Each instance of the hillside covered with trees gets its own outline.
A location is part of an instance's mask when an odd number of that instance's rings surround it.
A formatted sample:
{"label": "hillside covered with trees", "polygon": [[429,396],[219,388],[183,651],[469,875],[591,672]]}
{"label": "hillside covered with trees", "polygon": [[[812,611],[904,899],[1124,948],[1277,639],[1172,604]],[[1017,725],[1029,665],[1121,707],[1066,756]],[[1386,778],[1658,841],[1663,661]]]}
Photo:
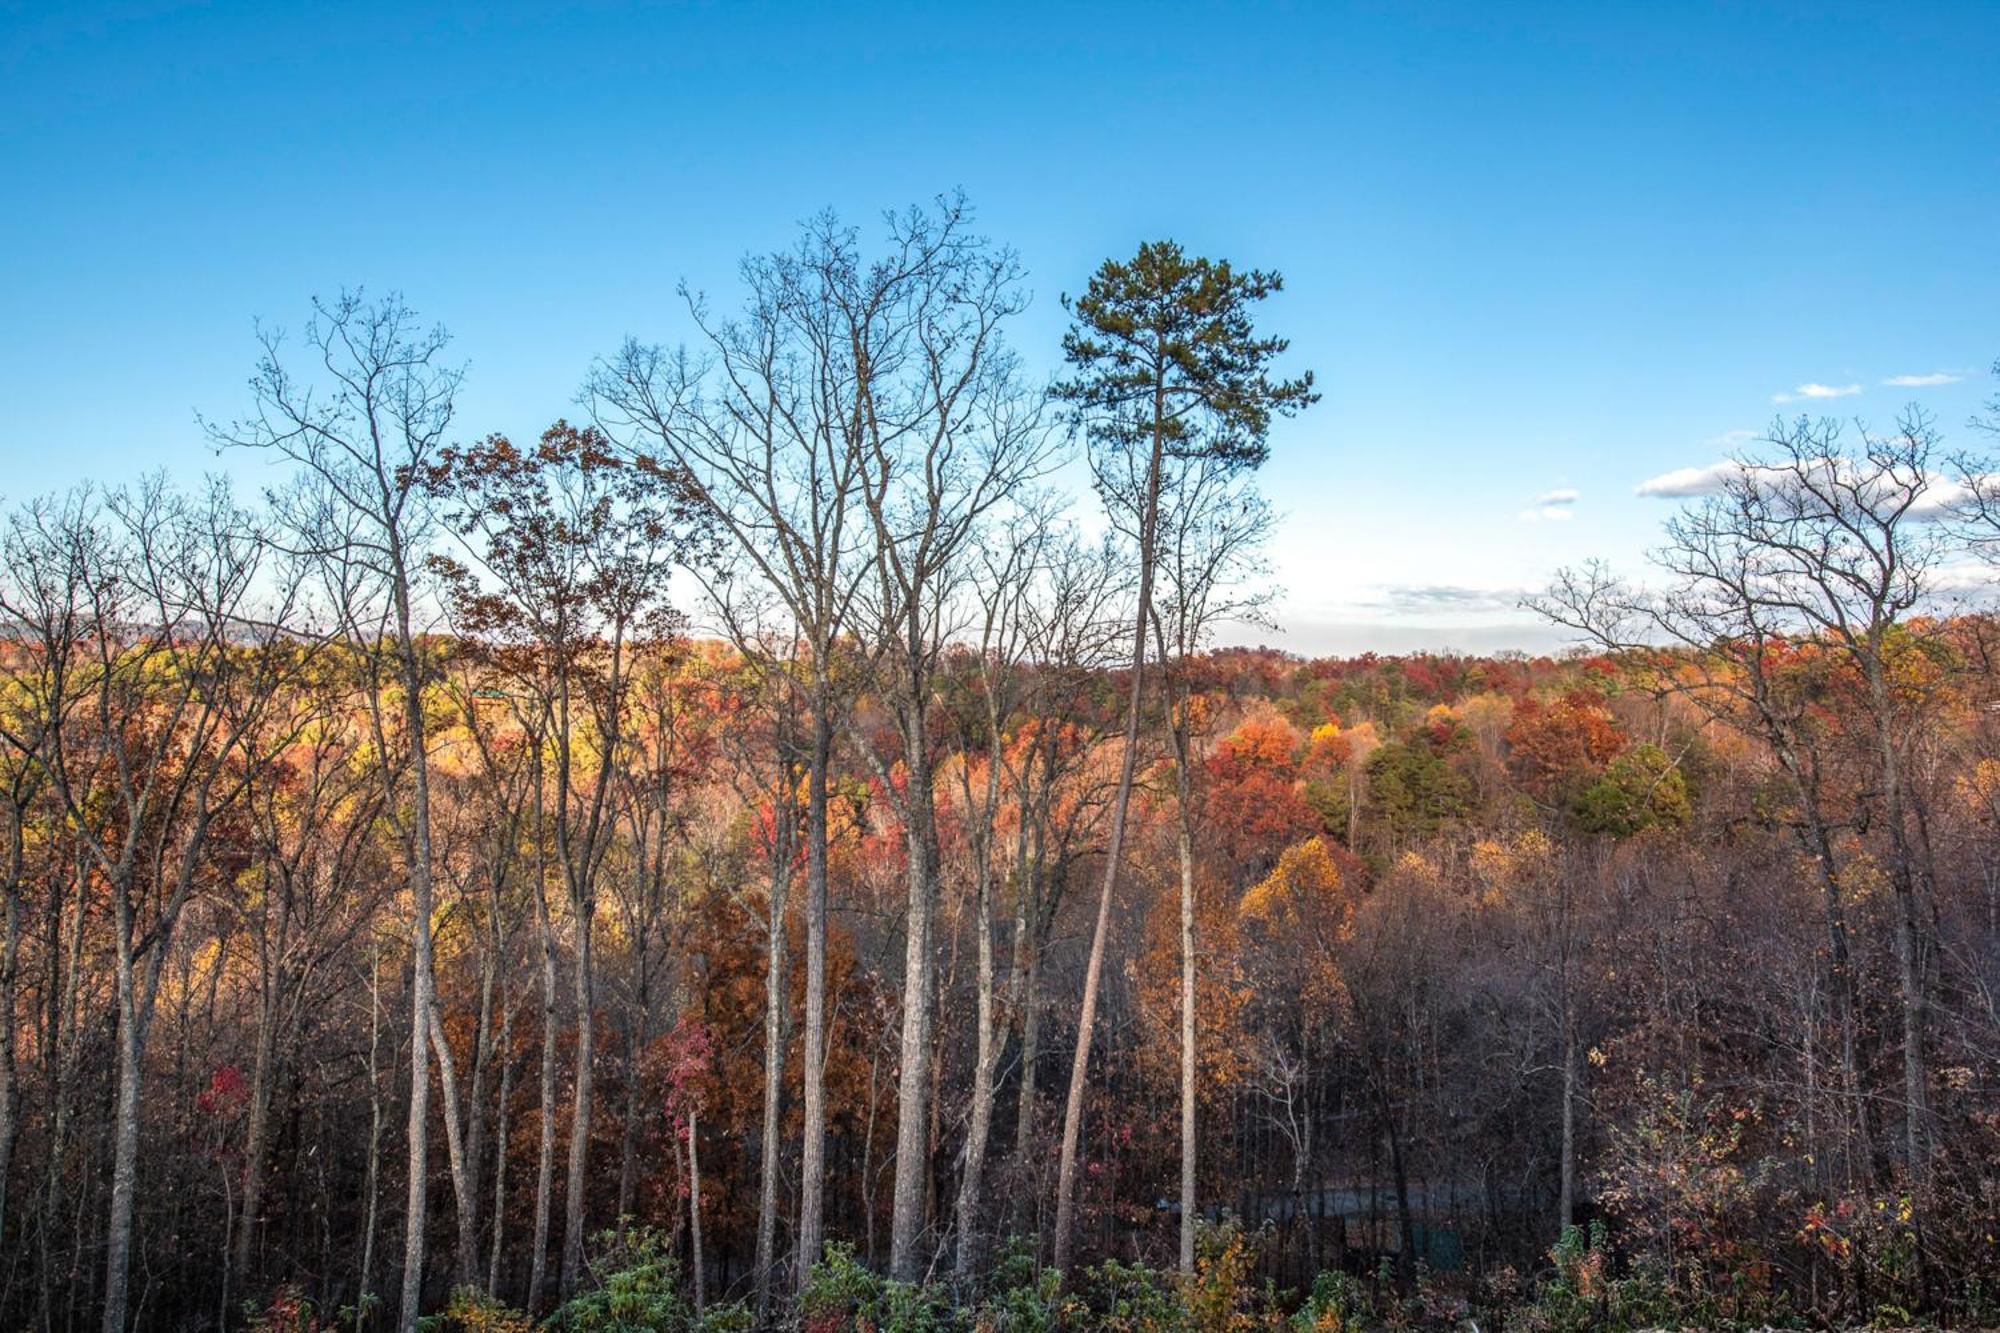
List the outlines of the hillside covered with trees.
{"label": "hillside covered with trees", "polygon": [[745,261],[741,288],[598,360],[570,417],[533,440],[480,435],[454,411],[462,374],[445,337],[395,299],[329,298],[292,337],[265,336],[247,389],[204,423],[227,457],[272,463],[266,495],[154,477],[14,503],[0,535],[0,889],[0,1326],[47,1329],[528,1327],[529,1315],[569,1328],[1298,1328],[2000,1321],[2000,625],[1991,612],[2000,522],[1978,422],[1956,442],[1914,413],[1885,435],[1835,421],[1783,421],[1668,522],[1653,569],[1556,572],[1534,608],[1577,637],[1573,654],[1320,659],[1216,644],[1267,616],[1269,508],[1254,486],[1273,420],[1309,410],[1320,390],[1282,338],[1281,279],[1153,243],[1089,276],[1060,351],[1008,341],[1026,299],[1018,263],[949,198],[860,233],[821,217],[786,251]]}

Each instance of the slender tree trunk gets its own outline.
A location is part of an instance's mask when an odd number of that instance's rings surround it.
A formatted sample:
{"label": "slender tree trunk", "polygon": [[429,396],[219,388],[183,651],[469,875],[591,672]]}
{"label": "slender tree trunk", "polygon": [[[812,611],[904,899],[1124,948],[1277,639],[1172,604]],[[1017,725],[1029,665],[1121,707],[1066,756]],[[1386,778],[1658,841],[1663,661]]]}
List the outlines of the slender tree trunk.
{"label": "slender tree trunk", "polygon": [[552,1202],[555,1147],[556,1081],[557,961],[551,923],[547,919],[545,900],[539,898],[542,934],[542,1042],[539,1091],[540,1123],[538,1150],[535,1219],[528,1306],[531,1313],[540,1312],[545,1283]]}
{"label": "slender tree trunk", "polygon": [[1901,762],[1890,720],[1892,707],[1879,664],[1870,671],[1878,722],[1882,794],[1891,843],[1891,883],[1895,896],[1894,941],[1900,984],[1905,1105],[1905,1148],[1911,1181],[1921,1190],[1928,1182],[1930,1170],[1930,1099],[1927,1054],[1927,1001],[1923,977],[1923,951],[1916,856],[1910,844]]}
{"label": "slender tree trunk", "polygon": [[574,996],[577,1007],[575,1067],[566,1189],[565,1229],[560,1290],[564,1298],[573,1294],[582,1266],[589,1138],[591,1126],[594,1061],[594,1019],[591,939],[595,904],[585,897],[575,903],[577,939],[575,949]]}
{"label": "slender tree trunk", "polygon": [[465,1205],[461,1210],[459,1244],[461,1269],[458,1280],[464,1286],[481,1287],[482,1279],[479,1251],[479,1210],[487,1131],[487,1091],[494,1046],[493,1021],[500,945],[497,940],[482,961],[481,990],[475,1030],[474,1050],[465,1103],[464,1171]]}
{"label": "slender tree trunk", "polygon": [[1197,1209],[1197,1129],[1196,1096],[1197,1061],[1196,988],[1197,983],[1194,856],[1188,741],[1184,730],[1177,730],[1178,849],[1180,880],[1181,1011],[1180,1092],[1180,1212],[1179,1263],[1182,1274],[1193,1274]]}
{"label": "slender tree trunk", "polygon": [[[428,1160],[429,1050],[425,1035],[435,996],[432,941],[433,891],[428,759],[422,671],[412,634],[407,581],[399,573],[394,590],[412,788],[410,828],[413,966],[411,1044],[411,1091],[408,1126],[408,1169],[404,1264],[398,1323],[399,1333],[415,1333],[422,1303],[427,1215]],[[400,571],[400,547],[395,556]]]}
{"label": "slender tree trunk", "polygon": [[[1096,1014],[1108,941],[1111,907],[1119,873],[1138,752],[1147,636],[1154,578],[1154,549],[1164,444],[1163,431],[1155,429],[1141,526],[1139,587],[1130,661],[1131,683],[1119,776],[1114,798],[1103,876],[1085,977],[1078,1032],[1066,1100],[1059,1162],[1053,1262],[1058,1271],[1068,1271],[1074,1237],[1077,1155]],[[1163,419],[1164,411],[1156,401],[1155,420]]]}
{"label": "slender tree trunk", "polygon": [[[791,844],[789,804],[783,797],[774,804],[773,839],[773,867],[768,906],[764,1071],[758,1219],[755,1262],[755,1303],[758,1326],[769,1325],[776,1245],[780,1153],[781,1149],[787,1009],[789,992],[787,910],[791,872]],[[781,767],[787,781],[791,770]]]}
{"label": "slender tree trunk", "polygon": [[1561,1002],[1561,1020],[1560,1057],[1562,1066],[1560,1191],[1560,1225],[1565,1231],[1575,1224],[1577,1173],[1576,1127],[1578,1092],[1578,1076],[1574,1013],[1566,977]]}
{"label": "slender tree trunk", "polygon": [[12,1153],[19,1131],[16,1013],[19,965],[20,910],[19,875],[21,836],[19,818],[15,819],[13,867],[4,890],[4,920],[0,922],[0,1251],[5,1249]]}
{"label": "slender tree trunk", "polygon": [[247,1119],[242,1204],[234,1239],[232,1268],[245,1283],[250,1279],[254,1236],[261,1222],[271,1085],[274,1074],[278,997],[276,993],[283,980],[276,973],[281,964],[268,970],[263,980]]}
{"label": "slender tree trunk", "polygon": [[1020,1076],[1017,1092],[1017,1114],[1015,1154],[1017,1165],[1025,1171],[1031,1163],[1037,1104],[1037,1077],[1041,1013],[1040,1004],[1040,981],[1042,954],[1038,923],[1031,919],[1024,945],[1020,1006]]}
{"label": "slender tree trunk", "polygon": [[622,1230],[625,1218],[631,1215],[636,1186],[638,1124],[640,1115],[642,1083],[640,1064],[645,1040],[638,1027],[642,1021],[637,1015],[629,1015],[625,1025],[626,1073],[620,1135],[620,1162],[616,1216]]}
{"label": "slender tree trunk", "polygon": [[701,1182],[697,1143],[698,1135],[698,1113],[690,1108],[687,1129],[687,1150],[689,1167],[690,1193],[689,1201],[692,1251],[692,1269],[695,1310],[698,1319],[705,1311],[706,1298],[705,1275],[706,1270],[703,1246]]}
{"label": "slender tree trunk", "polygon": [[814,732],[808,778],[808,883],[806,933],[806,984],[802,1084],[803,1118],[797,1288],[803,1290],[821,1253],[823,1227],[826,1120],[825,1090],[826,982],[828,911],[828,802],[833,730],[829,690],[821,683],[814,703]]}
{"label": "slender tree trunk", "polygon": [[505,1231],[506,1170],[509,1158],[509,1137],[513,1066],[511,1031],[513,1009],[503,980],[501,1001],[502,1013],[499,1056],[500,1074],[496,1111],[495,1152],[492,1198],[493,1215],[491,1245],[487,1274],[487,1290],[495,1295],[499,1294]]}
{"label": "slender tree trunk", "polygon": [[890,1275],[897,1281],[916,1282],[923,1278],[926,1260],[922,1243],[930,1169],[928,1103],[931,1079],[935,909],[937,889],[932,779],[922,704],[912,701],[905,704],[905,760],[908,776],[904,802],[908,896],[903,1014],[899,1056],[897,1136],[892,1202]]}
{"label": "slender tree trunk", "polygon": [[539,1130],[534,1230],[528,1303],[529,1313],[540,1313],[544,1293],[552,1203],[555,1142],[556,1080],[556,1039],[558,971],[553,925],[548,908],[545,813],[543,803],[543,775],[539,759],[534,766],[534,815],[536,834],[536,885],[534,903],[540,937],[542,1014],[539,1095]]}
{"label": "slender tree trunk", "polygon": [[383,1121],[379,1069],[381,1013],[380,996],[380,943],[375,939],[371,944],[370,1002],[370,1038],[368,1056],[370,1123],[364,1190],[364,1220],[358,1284],[360,1297],[355,1304],[357,1333],[362,1326],[369,1297],[373,1296],[372,1281],[378,1209],[380,1149]]}
{"label": "slender tree trunk", "polygon": [[1414,1286],[1416,1254],[1414,1223],[1410,1197],[1407,1164],[1386,1083],[1386,1069],[1380,1054],[1371,1047],[1370,1055],[1377,1106],[1390,1155],[1393,1183],[1395,1191],[1400,1244],[1395,1267],[1399,1288],[1407,1292]]}
{"label": "slender tree trunk", "polygon": [[[979,1226],[983,1179],[995,1099],[995,1085],[1000,1043],[996,1022],[996,968],[992,935],[992,870],[982,843],[975,873],[975,925],[977,939],[976,1052],[963,1172],[956,1201],[955,1223],[958,1236],[953,1275],[962,1283],[972,1278],[980,1259]],[[998,764],[997,752],[991,763]]]}
{"label": "slender tree trunk", "polygon": [[437,1006],[433,1005],[429,1015],[428,1033],[437,1061],[446,1133],[448,1169],[453,1191],[456,1227],[455,1280],[470,1284],[476,1272],[476,1202],[463,1129],[463,1101],[455,1072],[455,1062]]}
{"label": "slender tree trunk", "polygon": [[116,973],[118,1071],[114,1128],[114,1153],[109,1220],[106,1235],[106,1276],[102,1327],[106,1333],[124,1333],[129,1317],[129,1274],[139,1146],[139,1117],[143,1053],[132,952],[133,932],[127,875],[120,874],[112,890],[118,935]]}

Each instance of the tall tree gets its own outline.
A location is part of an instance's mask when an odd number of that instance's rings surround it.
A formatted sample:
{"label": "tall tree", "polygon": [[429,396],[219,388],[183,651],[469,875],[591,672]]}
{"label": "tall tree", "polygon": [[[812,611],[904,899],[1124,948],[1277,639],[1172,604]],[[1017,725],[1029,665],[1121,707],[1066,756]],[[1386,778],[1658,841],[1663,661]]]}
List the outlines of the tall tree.
{"label": "tall tree", "polygon": [[1206,458],[1173,477],[1175,492],[1163,506],[1160,583],[1151,611],[1166,700],[1166,722],[1174,765],[1180,910],[1180,1215],[1179,1262],[1182,1273],[1193,1274],[1198,1207],[1197,1150],[1197,927],[1195,775],[1198,725],[1190,673],[1195,657],[1218,625],[1230,620],[1258,621],[1269,591],[1252,583],[1263,571],[1260,552],[1272,526],[1269,509],[1233,467]]}
{"label": "tall tree", "polygon": [[446,449],[431,474],[431,483],[452,502],[447,521],[467,538],[489,582],[447,556],[436,557],[457,605],[478,632],[496,637],[539,714],[537,732],[548,737],[553,833],[574,929],[573,972],[577,1034],[560,1287],[565,1298],[573,1292],[582,1266],[594,1074],[595,984],[593,949],[599,878],[617,827],[633,653],[641,641],[660,649],[679,624],[665,597],[668,576],[700,543],[699,511],[682,476],[647,459],[621,456],[601,432],[558,422],[527,452],[498,435],[468,449]]}
{"label": "tall tree", "polygon": [[[1910,1176],[1921,1182],[1929,1173],[1932,1140],[1925,927],[1929,856],[1910,774],[1929,722],[1925,701],[1941,685],[1934,626],[1913,621],[1932,599],[1947,538],[1935,518],[1956,493],[1933,459],[1935,440],[1927,421],[1914,415],[1890,436],[1831,420],[1778,422],[1760,454],[1734,460],[1714,493],[1669,521],[1667,542],[1655,557],[1673,581],[1663,592],[1634,589],[1599,568],[1561,576],[1532,606],[1612,649],[1656,653],[1662,641],[1722,669],[1699,673],[1700,685],[1741,707],[1740,719],[1767,739],[1800,802],[1799,832],[1824,884],[1834,992],[1844,1029],[1859,1021],[1847,941],[1850,886],[1834,836],[1841,821],[1828,812],[1822,734],[1829,705],[1861,725],[1871,780],[1859,796],[1874,816],[1857,821],[1885,833],[1902,1036],[1904,1157]],[[1846,683],[1823,669],[1798,670],[1802,655],[1848,673]],[[1843,1035],[1845,1063],[1858,1066],[1851,1036]]]}
{"label": "tall tree", "polygon": [[1088,438],[1094,477],[1115,527],[1131,545],[1139,570],[1123,745],[1064,1113],[1053,1256],[1058,1270],[1069,1265],[1074,1237],[1077,1154],[1099,994],[1140,742],[1147,646],[1158,560],[1162,497],[1171,494],[1170,478],[1199,463],[1225,471],[1255,469],[1266,459],[1272,418],[1294,414],[1315,400],[1310,371],[1296,379],[1272,378],[1271,367],[1289,343],[1257,333],[1251,317],[1258,303],[1283,288],[1280,275],[1187,256],[1176,243],[1145,242],[1130,262],[1105,261],[1075,302],[1065,301],[1074,319],[1063,346],[1073,376],[1055,387]]}
{"label": "tall tree", "polygon": [[889,1269],[896,1281],[917,1282],[931,1265],[924,1243],[930,1193],[936,956],[935,929],[941,860],[935,803],[937,728],[933,717],[941,658],[962,614],[963,585],[978,572],[969,559],[976,540],[1007,535],[987,521],[1051,465],[1053,437],[1043,424],[1042,394],[1027,387],[1002,333],[1025,301],[1017,258],[972,233],[964,200],[949,197],[932,210],[913,209],[890,219],[885,256],[864,264],[851,231],[837,236],[817,257],[816,282],[836,314],[827,335],[851,349],[857,372],[852,417],[863,459],[861,496],[873,538],[872,575],[858,604],[871,651],[874,682],[894,718],[898,766],[871,744],[863,747],[900,817],[904,839],[907,904]]}
{"label": "tall tree", "polygon": [[730,558],[720,562],[708,589],[728,622],[735,574],[760,583],[783,607],[800,644],[808,725],[806,824],[806,974],[802,1085],[803,1120],[796,1281],[802,1289],[820,1253],[824,1234],[827,1120],[826,1084],[829,807],[835,743],[855,682],[839,661],[860,584],[869,572],[860,543],[862,471],[856,380],[867,371],[837,334],[838,296],[819,280],[843,230],[829,216],[809,224],[795,250],[743,261],[744,301],[736,318],[718,317],[684,288],[706,361],[631,341],[592,374],[590,394],[598,420],[629,450],[675,462],[720,531]]}
{"label": "tall tree", "polygon": [[284,362],[282,332],[261,332],[262,353],[250,382],[252,409],[243,419],[209,425],[210,436],[218,445],[264,450],[293,462],[301,477],[283,504],[296,548],[316,559],[338,625],[369,667],[368,713],[376,734],[386,809],[404,846],[410,886],[411,1028],[404,1257],[397,1321],[398,1333],[415,1333],[423,1296],[428,1186],[430,1032],[435,996],[432,929],[435,902],[430,800],[429,725],[423,697],[433,669],[427,661],[418,586],[432,523],[425,482],[451,424],[464,371],[443,362],[449,335],[440,327],[425,328],[398,295],[371,302],[358,290],[315,304],[302,338],[308,372],[296,375]]}

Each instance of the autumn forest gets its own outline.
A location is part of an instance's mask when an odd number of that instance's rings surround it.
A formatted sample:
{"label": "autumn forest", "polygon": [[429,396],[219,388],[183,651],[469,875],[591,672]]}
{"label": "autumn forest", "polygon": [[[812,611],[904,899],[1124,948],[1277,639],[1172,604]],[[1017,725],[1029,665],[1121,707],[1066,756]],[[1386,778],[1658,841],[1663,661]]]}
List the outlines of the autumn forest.
{"label": "autumn forest", "polygon": [[373,290],[330,295],[245,342],[248,383],[198,386],[210,456],[163,457],[159,473],[12,500],[0,524],[0,1327],[133,1329],[1278,1330],[2000,1323],[2000,494],[1991,481],[2000,407],[1971,422],[1782,418],[1666,519],[1648,567],[1555,569],[1527,605],[1575,646],[1561,655],[1307,657],[1250,646],[1271,623],[1273,506],[1257,485],[1276,424],[1339,392],[1286,337],[1283,278],[1155,241],[1066,281],[1060,346],[1024,346],[1022,263],[953,196],[855,228],[825,214],[636,341],[605,346],[561,421],[512,439],[458,411],[467,369],[434,314]]}

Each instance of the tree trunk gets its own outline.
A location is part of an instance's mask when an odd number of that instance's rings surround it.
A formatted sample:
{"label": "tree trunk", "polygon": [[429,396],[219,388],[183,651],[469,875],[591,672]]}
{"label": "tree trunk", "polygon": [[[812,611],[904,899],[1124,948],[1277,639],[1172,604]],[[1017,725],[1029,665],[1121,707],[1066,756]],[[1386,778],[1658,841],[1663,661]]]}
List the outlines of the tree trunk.
{"label": "tree trunk", "polygon": [[5,1250],[12,1152],[19,1130],[16,1013],[19,965],[20,912],[19,871],[21,856],[21,830],[18,816],[13,831],[12,865],[4,891],[4,921],[0,921],[0,1001],[0,1248]]}
{"label": "tree trunk", "polygon": [[806,936],[807,971],[802,1082],[803,1117],[797,1287],[803,1291],[822,1246],[826,1121],[825,1090],[825,1017],[828,911],[828,795],[833,731],[829,690],[821,683],[815,700],[813,744],[808,777],[808,886]]}
{"label": "tree trunk", "polygon": [[933,998],[935,962],[933,942],[937,886],[932,778],[921,705],[913,702],[905,704],[905,759],[908,776],[904,800],[908,902],[902,1029],[900,1039],[896,1152],[892,1198],[890,1275],[895,1281],[920,1282],[926,1266],[922,1243],[927,1185],[930,1174],[928,1097],[930,1092]]}
{"label": "tree trunk", "polygon": [[542,875],[538,875],[536,902],[542,954],[542,1013],[539,1097],[540,1116],[534,1233],[528,1303],[529,1313],[540,1313],[545,1286],[553,1188],[556,1100],[556,1035],[558,974],[553,927],[549,918]]}
{"label": "tree trunk", "polygon": [[[1111,825],[1079,1016],[1079,1029],[1066,1098],[1058,1174],[1053,1266],[1067,1272],[1074,1236],[1077,1153],[1095,1018],[1108,940],[1111,907],[1119,871],[1137,761],[1147,637],[1154,572],[1154,548],[1164,443],[1163,431],[1155,429],[1141,529],[1139,586],[1130,664],[1131,682],[1119,777],[1111,813]],[[1156,402],[1155,420],[1165,415]]]}
{"label": "tree trunk", "polygon": [[573,1294],[581,1268],[584,1245],[584,1222],[594,1057],[594,1026],[591,939],[595,905],[586,898],[575,904],[577,937],[575,949],[574,998],[577,1005],[573,1097],[566,1188],[565,1228],[560,1292],[565,1299]]}
{"label": "tree trunk", "polygon": [[[782,1128],[787,1005],[789,997],[787,911],[791,870],[791,830],[788,801],[782,797],[774,805],[773,838],[773,866],[768,907],[764,1070],[758,1218],[755,1262],[755,1309],[759,1327],[769,1326],[775,1265],[779,1174]],[[789,781],[790,768],[781,768],[785,781]]]}
{"label": "tree trunk", "polygon": [[429,1037],[436,1056],[446,1132],[448,1169],[453,1191],[456,1224],[455,1281],[471,1283],[476,1271],[476,1199],[472,1183],[463,1127],[463,1101],[456,1077],[454,1060],[437,1006],[433,1004],[429,1016]]}
{"label": "tree trunk", "polygon": [[1180,1211],[1179,1262],[1181,1273],[1191,1275],[1194,1269],[1197,1208],[1197,1136],[1196,1091],[1197,1065],[1194,847],[1191,808],[1191,778],[1188,770],[1189,748],[1185,731],[1177,733],[1178,846],[1180,881],[1181,1008],[1180,1095]]}
{"label": "tree trunk", "polygon": [[428,1175],[429,1050],[425,1035],[435,993],[432,945],[433,883],[426,728],[422,697],[423,679],[411,631],[407,582],[399,576],[394,587],[407,734],[412,772],[412,808],[410,826],[413,967],[411,1045],[411,1091],[408,1126],[408,1170],[404,1266],[398,1322],[399,1333],[415,1333],[422,1303]]}
{"label": "tree trunk", "polygon": [[128,1320],[129,1276],[139,1144],[139,1116],[143,1055],[132,953],[133,931],[126,876],[120,875],[113,889],[118,939],[116,973],[118,1071],[114,1131],[114,1153],[109,1220],[106,1235],[106,1276],[102,1327],[106,1333],[124,1333]]}
{"label": "tree trunk", "polygon": [[1560,1187],[1559,1212],[1561,1229],[1566,1230],[1575,1224],[1575,1210],[1577,1177],[1576,1122],[1578,1077],[1574,1013],[1566,976],[1561,1001],[1560,1057],[1562,1066]]}
{"label": "tree trunk", "polygon": [[250,1279],[254,1236],[261,1221],[271,1084],[274,1074],[278,997],[277,992],[282,983],[273,966],[263,980],[247,1119],[242,1202],[233,1247],[232,1269],[246,1285]]}
{"label": "tree trunk", "polygon": [[643,975],[634,1007],[638,1011],[627,1015],[624,1034],[625,1054],[625,1097],[621,1120],[620,1163],[616,1217],[622,1230],[625,1218],[631,1215],[636,1190],[638,1135],[643,1090],[642,1059],[648,1038],[645,1013],[651,1003],[643,977],[644,961],[642,956],[638,964]]}
{"label": "tree trunk", "polygon": [[695,1311],[698,1319],[705,1311],[705,1260],[703,1248],[701,1181],[697,1146],[698,1130],[698,1113],[690,1108],[687,1129],[687,1148],[689,1167],[690,1195],[689,1199],[692,1254],[692,1271]]}
{"label": "tree trunk", "polygon": [[1892,705],[1879,661],[1870,672],[1878,723],[1882,792],[1892,851],[1890,878],[1895,897],[1894,942],[1900,981],[1905,1095],[1905,1148],[1911,1181],[1921,1190],[1927,1183],[1930,1169],[1930,1100],[1927,1055],[1927,1002],[1923,978],[1922,940],[1916,857],[1910,842],[1900,760],[1892,727]]}
{"label": "tree trunk", "polygon": [[[962,1284],[973,1276],[979,1261],[979,1222],[984,1168],[995,1101],[995,1085],[1000,1043],[996,1027],[996,968],[992,936],[992,875],[989,857],[981,853],[975,872],[975,926],[977,937],[976,1052],[963,1172],[955,1206],[957,1241],[953,1274]],[[998,764],[997,751],[991,763]]]}
{"label": "tree trunk", "polygon": [[493,1214],[492,1233],[487,1275],[487,1291],[499,1295],[504,1238],[506,1187],[506,1170],[509,1158],[510,1107],[513,1069],[511,1027],[513,1009],[503,980],[501,1000],[502,1014],[499,1057],[500,1073],[496,1111],[495,1154],[492,1199]]}
{"label": "tree trunk", "polygon": [[[372,941],[371,946],[370,1004],[370,1038],[368,1056],[370,1123],[364,1190],[364,1223],[358,1287],[361,1298],[371,1296],[379,1191],[380,1146],[383,1119],[379,1077],[380,1022],[380,941]],[[355,1320],[357,1333],[361,1328],[367,1303],[366,1299],[357,1299]]]}

